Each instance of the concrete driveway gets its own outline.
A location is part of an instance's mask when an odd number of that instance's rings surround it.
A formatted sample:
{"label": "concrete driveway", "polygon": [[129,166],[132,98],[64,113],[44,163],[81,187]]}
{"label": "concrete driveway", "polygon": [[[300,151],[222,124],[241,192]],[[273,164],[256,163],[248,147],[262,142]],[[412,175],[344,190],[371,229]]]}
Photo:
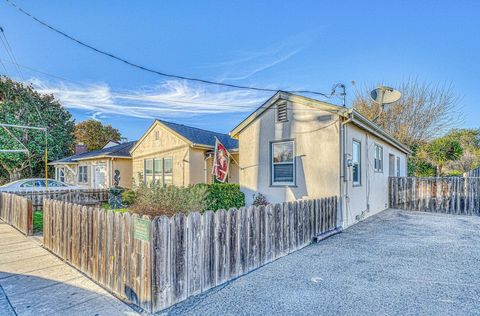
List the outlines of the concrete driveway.
{"label": "concrete driveway", "polygon": [[480,217],[455,216],[393,210],[388,210],[370,218],[346,230],[340,234],[280,259],[249,274],[206,293],[183,302],[167,311],[171,315],[405,315],[480,315]]}

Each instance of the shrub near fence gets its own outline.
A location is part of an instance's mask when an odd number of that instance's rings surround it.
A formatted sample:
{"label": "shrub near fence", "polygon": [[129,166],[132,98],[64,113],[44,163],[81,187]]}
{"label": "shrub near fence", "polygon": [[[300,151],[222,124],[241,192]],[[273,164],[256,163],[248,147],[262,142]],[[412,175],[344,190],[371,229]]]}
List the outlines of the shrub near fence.
{"label": "shrub near fence", "polygon": [[37,191],[23,191],[7,192],[14,194],[25,197],[31,200],[33,205],[34,210],[41,209],[43,206],[43,200],[48,199],[61,200],[67,202],[85,205],[97,205],[108,201],[108,189],[70,189],[68,190],[59,190]]}
{"label": "shrub near fence", "polygon": [[337,220],[337,197],[316,200],[300,201],[273,205],[225,210],[214,212],[179,214],[171,217],[163,216],[151,220],[146,216],[142,220],[136,215],[107,212],[58,201],[44,200],[44,243],[47,248],[69,261],[76,267],[119,296],[151,312],[159,311],[239,276],[309,244],[314,236],[335,229]]}
{"label": "shrub near fence", "polygon": [[26,198],[17,195],[5,193],[2,192],[0,195],[0,219],[4,220],[8,224],[14,226],[24,234],[28,236],[33,234],[33,211],[32,202]]}
{"label": "shrub near fence", "polygon": [[400,209],[443,213],[469,215],[480,215],[480,178],[476,177],[427,177],[423,178],[415,177],[391,177],[389,181],[390,207]]}

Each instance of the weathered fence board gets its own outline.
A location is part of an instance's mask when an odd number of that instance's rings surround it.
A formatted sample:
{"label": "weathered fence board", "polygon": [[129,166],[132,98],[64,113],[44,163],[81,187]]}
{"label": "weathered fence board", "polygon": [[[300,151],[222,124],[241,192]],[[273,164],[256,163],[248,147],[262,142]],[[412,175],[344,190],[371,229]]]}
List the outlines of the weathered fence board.
{"label": "weathered fence board", "polygon": [[58,190],[38,191],[25,191],[5,192],[24,197],[32,201],[33,209],[36,210],[41,210],[43,206],[43,200],[46,199],[60,200],[66,202],[84,205],[97,205],[108,202],[108,189],[96,189],[83,188],[79,189]]}
{"label": "weathered fence board", "polygon": [[170,218],[164,216],[155,218],[153,222],[152,244],[153,254],[152,260],[153,274],[152,292],[154,313],[180,302],[190,296],[198,294],[230,280],[309,244],[314,236],[336,229],[337,209],[337,197],[318,200],[292,202],[274,205],[224,210],[220,210],[214,213],[210,211],[201,214],[194,212],[187,215],[178,214]]}
{"label": "weathered fence board", "polygon": [[389,181],[389,203],[391,208],[396,208],[409,210],[464,215],[480,215],[480,178],[476,177],[426,177],[422,178],[416,177],[391,177]]}
{"label": "weathered fence board", "polygon": [[[309,244],[314,236],[336,229],[337,207],[337,197],[316,200],[291,202],[281,204],[235,209],[179,214],[172,217],[161,216],[151,220],[136,214],[120,213],[48,199],[44,199],[44,245],[112,292],[126,300],[150,312],[156,312],[228,281]],[[136,225],[140,219],[148,225],[148,236],[138,237]]]}
{"label": "weathered fence board", "polygon": [[[149,241],[138,240],[133,237],[135,219],[139,216],[126,213],[115,213],[101,209],[72,204],[60,201],[45,199],[43,208],[44,212],[44,246],[48,249],[64,259],[109,290],[119,296],[149,311],[151,310],[151,279],[152,275],[151,262],[151,245]],[[143,218],[151,226],[153,222],[148,218]]]}
{"label": "weathered fence board", "polygon": [[4,220],[6,223],[15,227],[24,234],[28,236],[33,234],[33,209],[31,201],[23,197],[12,194],[2,192],[0,195],[0,219]]}

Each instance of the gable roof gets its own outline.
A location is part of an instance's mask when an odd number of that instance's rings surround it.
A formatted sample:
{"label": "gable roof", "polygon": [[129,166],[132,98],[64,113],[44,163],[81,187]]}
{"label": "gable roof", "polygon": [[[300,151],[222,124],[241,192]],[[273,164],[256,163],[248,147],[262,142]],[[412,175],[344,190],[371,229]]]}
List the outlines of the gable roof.
{"label": "gable roof", "polygon": [[136,141],[126,142],[121,144],[100,149],[70,156],[60,159],[50,163],[51,164],[75,163],[81,160],[96,158],[110,157],[125,158],[131,158],[130,149],[135,145]]}
{"label": "gable roof", "polygon": [[157,120],[165,125],[188,140],[195,145],[199,145],[203,146],[214,147],[215,145],[215,137],[228,149],[234,149],[238,148],[238,141],[232,138],[227,134],[220,133],[202,129],[181,124],[174,123],[161,120]]}
{"label": "gable roof", "polygon": [[150,133],[156,124],[160,124],[182,139],[188,143],[192,146],[197,147],[201,147],[214,148],[215,144],[215,137],[229,150],[233,150],[238,148],[238,141],[234,139],[227,134],[220,133],[198,128],[181,124],[166,121],[158,119],[155,120],[148,130],[146,131],[142,137],[137,143],[136,145],[132,147],[131,151],[134,151],[146,135]]}
{"label": "gable roof", "polygon": [[310,107],[334,113],[351,121],[351,123],[356,125],[366,130],[394,146],[406,154],[412,154],[409,148],[397,140],[382,128],[366,118],[354,109],[350,109],[345,107],[332,104],[318,100],[282,91],[279,91],[270,98],[233,129],[229,134],[232,137],[237,137],[240,132],[248,126],[279,100],[284,100],[301,103]]}
{"label": "gable roof", "polygon": [[298,95],[283,91],[278,91],[271,97],[261,105],[246,118],[237,125],[229,134],[232,137],[236,137],[242,130],[248,126],[272,106],[279,100],[284,100],[301,103],[318,109],[325,110],[336,113],[345,113],[349,110],[344,107],[335,105],[325,102]]}

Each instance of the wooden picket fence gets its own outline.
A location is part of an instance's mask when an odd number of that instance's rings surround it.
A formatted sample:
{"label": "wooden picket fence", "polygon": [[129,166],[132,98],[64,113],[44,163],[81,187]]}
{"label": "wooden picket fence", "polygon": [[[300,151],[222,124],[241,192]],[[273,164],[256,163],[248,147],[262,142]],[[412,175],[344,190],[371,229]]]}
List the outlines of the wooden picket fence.
{"label": "wooden picket fence", "polygon": [[480,177],[480,167],[473,169],[469,171],[464,174],[464,177]]}
{"label": "wooden picket fence", "polygon": [[0,195],[0,218],[8,224],[15,227],[24,234],[28,236],[33,235],[33,211],[32,202],[26,198],[16,195],[2,192]]}
{"label": "wooden picket fence", "polygon": [[[116,213],[98,208],[89,207],[56,200],[45,199],[43,209],[44,218],[43,241],[45,247],[62,258],[118,296],[146,310],[150,310],[151,302],[151,253],[150,244],[134,238],[134,231],[135,221],[142,218],[135,214],[125,213]],[[150,218],[144,218],[150,223]]]}
{"label": "wooden picket fence", "polygon": [[60,200],[71,203],[86,205],[98,205],[103,203],[108,202],[108,189],[69,189],[67,190],[59,190],[37,191],[23,191],[7,192],[14,194],[25,197],[31,200],[33,205],[34,210],[41,210],[43,206],[43,199],[51,199]]}
{"label": "wooden picket fence", "polygon": [[334,230],[337,224],[337,197],[300,201],[272,205],[200,213],[178,214],[172,217],[163,216],[152,219],[128,213],[119,213],[52,200],[44,200],[44,246],[69,262],[118,296],[151,312],[157,312],[244,274],[265,264],[286,255],[311,243],[313,237]]}
{"label": "wooden picket fence", "polygon": [[474,177],[391,177],[389,181],[390,208],[452,214],[471,215],[480,215],[480,177]]}

